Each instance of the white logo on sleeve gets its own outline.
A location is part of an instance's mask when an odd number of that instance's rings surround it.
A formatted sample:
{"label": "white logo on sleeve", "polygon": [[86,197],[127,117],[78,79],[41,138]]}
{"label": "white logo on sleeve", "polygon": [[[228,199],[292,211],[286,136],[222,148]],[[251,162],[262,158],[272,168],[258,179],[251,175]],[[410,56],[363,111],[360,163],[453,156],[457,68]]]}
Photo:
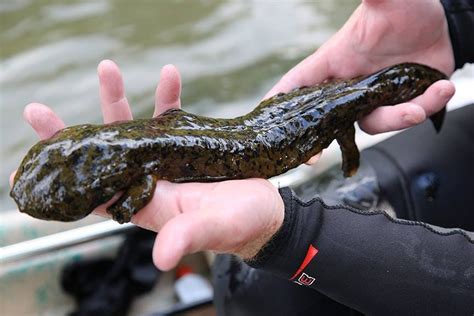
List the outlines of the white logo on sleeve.
{"label": "white logo on sleeve", "polygon": [[302,273],[300,277],[294,282],[301,285],[309,286],[313,284],[315,280],[315,278],[310,276],[305,273]]}

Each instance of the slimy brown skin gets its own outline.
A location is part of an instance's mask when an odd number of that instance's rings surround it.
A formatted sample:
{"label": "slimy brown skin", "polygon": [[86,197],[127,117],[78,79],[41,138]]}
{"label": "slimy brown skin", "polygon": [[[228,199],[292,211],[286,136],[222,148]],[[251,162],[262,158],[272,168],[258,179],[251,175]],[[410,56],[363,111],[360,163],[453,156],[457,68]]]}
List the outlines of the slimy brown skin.
{"label": "slimy brown skin", "polygon": [[[155,118],[120,122],[103,125],[78,125],[63,129],[47,140],[40,141],[31,148],[18,169],[10,195],[17,203],[19,210],[37,218],[49,220],[71,221],[86,217],[93,209],[111,199],[117,192],[122,191],[122,197],[107,209],[114,219],[121,223],[126,222],[151,199],[158,178],[175,182],[204,181],[216,181],[249,178],[269,178],[296,167],[329,146],[334,139],[341,146],[343,161],[342,168],[345,176],[352,176],[359,166],[359,152],[354,140],[354,123],[380,106],[405,102],[421,94],[434,82],[447,77],[440,72],[424,65],[406,63],[387,68],[365,77],[325,83],[314,87],[298,88],[286,94],[279,94],[261,102],[253,111],[243,116],[231,119],[217,119],[199,116],[180,110],[170,110]],[[441,126],[444,110],[432,118],[438,131]]]}

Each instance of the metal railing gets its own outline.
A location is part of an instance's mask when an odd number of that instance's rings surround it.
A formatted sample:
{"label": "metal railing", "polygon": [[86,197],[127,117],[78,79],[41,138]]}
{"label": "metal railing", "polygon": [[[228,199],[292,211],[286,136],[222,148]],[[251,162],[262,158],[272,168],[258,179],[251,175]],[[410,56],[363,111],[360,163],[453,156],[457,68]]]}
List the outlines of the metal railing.
{"label": "metal railing", "polygon": [[121,225],[111,220],[106,221],[77,228],[21,242],[0,248],[0,264],[16,261],[37,255],[87,242],[114,235],[121,233],[135,226],[130,223]]}

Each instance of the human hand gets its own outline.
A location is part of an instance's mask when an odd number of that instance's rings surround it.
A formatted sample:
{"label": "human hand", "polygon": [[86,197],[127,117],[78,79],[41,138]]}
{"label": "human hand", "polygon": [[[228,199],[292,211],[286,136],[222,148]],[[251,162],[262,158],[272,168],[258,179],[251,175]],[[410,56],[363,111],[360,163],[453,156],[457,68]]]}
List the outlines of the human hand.
{"label": "human hand", "polygon": [[[207,183],[191,183],[177,184],[159,180],[152,200],[132,218],[132,222],[141,227],[158,232],[153,253],[154,260],[159,269],[166,270],[173,268],[185,254],[206,250],[236,254],[244,258],[252,258],[281,226],[284,215],[283,203],[277,190],[268,180],[258,179],[249,179]],[[98,68],[101,107],[105,123],[121,120],[131,120],[132,116],[129,105],[124,93],[123,81],[118,67],[112,61],[102,61]],[[155,94],[155,116],[171,108],[179,108],[181,84],[179,73],[174,66],[165,66],[161,72],[160,81]],[[64,122],[47,106],[37,103],[32,103],[25,108],[24,117],[42,139],[47,139],[65,126]],[[102,216],[108,216],[106,208],[118,198],[119,193],[110,201],[93,211]]]}
{"label": "human hand", "polygon": [[[312,86],[332,78],[349,78],[372,73],[385,67],[404,62],[416,62],[428,65],[450,75],[454,69],[454,59],[446,20],[440,0],[363,0],[361,4],[355,11],[346,23],[333,37],[314,53],[305,59],[288,72],[267,94],[266,98],[280,92],[286,92],[301,86]],[[396,105],[380,107],[359,122],[360,127],[369,134],[373,134],[402,129],[421,123],[428,117],[442,109],[453,95],[455,90],[453,84],[446,80],[441,80],[429,87],[425,93],[409,102]]]}

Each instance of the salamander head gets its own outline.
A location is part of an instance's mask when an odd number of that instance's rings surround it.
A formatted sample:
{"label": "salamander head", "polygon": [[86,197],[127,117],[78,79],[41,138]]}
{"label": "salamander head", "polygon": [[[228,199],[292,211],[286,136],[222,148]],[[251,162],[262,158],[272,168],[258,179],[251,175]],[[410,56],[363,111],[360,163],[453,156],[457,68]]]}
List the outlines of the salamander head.
{"label": "salamander head", "polygon": [[87,216],[93,209],[111,199],[115,193],[129,186],[133,174],[138,174],[137,168],[129,168],[128,164],[130,148],[133,144],[121,143],[117,139],[120,133],[118,127],[111,125],[107,129],[97,125],[84,124],[66,128],[58,132],[51,139],[40,141],[31,148],[18,169],[10,194],[17,204],[20,211],[40,219],[66,221],[73,221]]}
{"label": "salamander head", "polygon": [[16,202],[20,211],[40,219],[51,220],[71,221],[76,220],[85,216],[92,210],[87,207],[87,195],[84,189],[77,185],[77,179],[73,178],[74,168],[68,163],[68,159],[64,159],[64,152],[71,145],[64,142],[58,142],[42,141],[32,147],[22,162],[15,176],[13,186],[10,193],[11,196]]}
{"label": "salamander head", "polygon": [[121,175],[119,168],[126,168],[123,164],[117,163],[117,156],[113,153],[111,148],[99,140],[89,131],[83,134],[79,132],[84,126],[79,126],[63,130],[50,139],[39,142],[31,148],[18,169],[10,195],[16,202],[20,211],[37,218],[49,220],[71,221],[79,219],[89,214],[95,207],[111,198],[115,192],[116,187],[110,184],[112,180],[114,184],[119,183],[118,179]]}

